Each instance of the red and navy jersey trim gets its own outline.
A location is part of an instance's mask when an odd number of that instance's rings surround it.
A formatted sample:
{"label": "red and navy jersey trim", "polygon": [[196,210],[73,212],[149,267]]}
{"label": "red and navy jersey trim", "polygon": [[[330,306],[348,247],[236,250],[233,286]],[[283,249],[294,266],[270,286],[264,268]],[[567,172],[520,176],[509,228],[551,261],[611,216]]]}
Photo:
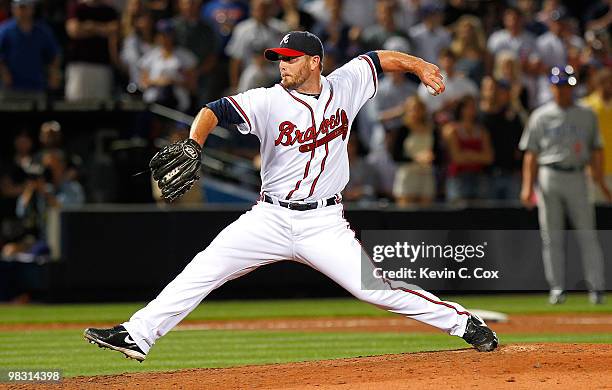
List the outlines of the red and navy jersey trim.
{"label": "red and navy jersey trim", "polygon": [[249,127],[249,130],[252,130],[252,126],[250,121],[244,110],[242,108],[234,98],[228,95],[227,99],[231,102],[235,109],[237,109],[244,120],[245,120]]}
{"label": "red and navy jersey trim", "polygon": [[366,61],[370,68],[373,80],[374,87],[374,91],[372,95],[369,99],[373,98],[375,96],[377,89],[377,77],[374,62],[370,56],[366,55],[360,55],[358,58],[362,60]]}

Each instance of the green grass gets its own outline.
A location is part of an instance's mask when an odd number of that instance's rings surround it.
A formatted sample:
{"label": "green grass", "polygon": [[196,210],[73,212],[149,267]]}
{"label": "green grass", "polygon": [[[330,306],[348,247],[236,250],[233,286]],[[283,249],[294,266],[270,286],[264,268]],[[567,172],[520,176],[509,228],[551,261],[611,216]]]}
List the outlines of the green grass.
{"label": "green grass", "polygon": [[[380,317],[393,315],[357,300],[347,298],[345,299],[318,299],[255,301],[206,301],[193,311],[187,319],[194,320],[219,320],[264,318],[333,316],[337,317],[358,316]],[[28,323],[73,322],[77,323],[96,322],[121,322],[129,318],[131,314],[143,306],[143,303],[128,303],[126,304],[68,304],[54,305],[0,306],[0,322],[5,323]],[[605,312],[612,313],[612,303],[595,306],[588,304],[586,294],[570,294],[565,305],[554,306],[548,305],[546,295],[519,294],[515,295],[494,295],[483,296],[452,296],[444,298],[461,304],[469,309],[487,309],[511,314],[515,313],[528,314],[555,313],[586,313]]]}
{"label": "green grass", "polygon": [[[201,367],[220,367],[327,359],[397,353],[465,348],[466,344],[461,339],[440,334],[396,333],[339,333],[267,331],[193,330],[171,332],[159,341],[144,364],[125,359],[119,353],[99,349],[83,340],[80,330],[63,330],[49,331],[0,331],[0,368],[62,368],[65,376],[114,374],[125,372],[162,371]],[[392,316],[387,312],[353,299],[312,299],[308,300],[244,301],[213,301],[203,303],[187,318],[193,320],[230,320],[264,318],[341,316]],[[100,322],[117,323],[126,319],[144,304],[138,303],[123,304],[104,304],[0,306],[0,324],[33,323],[86,323]],[[546,295],[518,295],[452,296],[444,299],[458,302],[470,309],[475,308],[522,314],[612,312],[612,304],[596,306],[588,305],[586,294],[570,294],[566,305],[551,306],[546,303]],[[597,334],[537,334],[532,334],[501,334],[502,343],[541,342],[612,343],[612,332]]]}
{"label": "green grass", "polygon": [[[309,333],[287,332],[231,331],[176,331],[159,340],[143,364],[123,358],[122,354],[107,350],[102,350],[86,342],[79,331],[67,330],[56,331],[0,332],[0,368],[37,368],[44,369],[61,368],[65,376],[114,374],[123,372],[164,371],[189,368],[220,367],[354,357],[396,353],[466,348],[467,346],[461,339],[440,334],[358,333]],[[612,343],[612,334],[591,334],[569,335],[536,334],[532,335],[502,335],[502,343],[528,342],[571,342]]]}

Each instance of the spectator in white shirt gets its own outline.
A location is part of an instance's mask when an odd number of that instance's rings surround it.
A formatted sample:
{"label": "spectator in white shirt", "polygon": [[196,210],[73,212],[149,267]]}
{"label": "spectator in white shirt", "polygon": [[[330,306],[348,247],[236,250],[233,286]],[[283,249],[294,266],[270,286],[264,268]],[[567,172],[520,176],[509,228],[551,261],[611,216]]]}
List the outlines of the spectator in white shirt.
{"label": "spectator in white shirt", "polygon": [[251,0],[250,6],[251,12],[251,16],[247,19],[237,24],[234,29],[231,39],[225,49],[226,54],[230,57],[230,87],[235,90],[238,85],[241,72],[251,61],[253,47],[268,47],[277,46],[283,37],[288,31],[288,26],[282,21],[271,17],[271,0]]}
{"label": "spectator in white shirt", "polygon": [[581,51],[584,46],[584,41],[572,32],[571,28],[569,15],[563,9],[559,9],[552,13],[551,18],[548,24],[549,31],[538,38],[536,43],[538,54],[545,68],[545,74],[552,66],[568,63],[568,49],[573,47]]}
{"label": "spectator in white shirt", "polygon": [[451,43],[452,39],[450,32],[445,29],[442,25],[443,17],[442,8],[429,4],[422,7],[421,12],[423,18],[423,22],[409,29],[410,37],[415,47],[415,55],[420,57],[429,62],[436,62],[441,49],[448,47]]}
{"label": "spectator in white shirt", "polygon": [[513,52],[520,60],[522,64],[526,64],[531,56],[535,51],[535,37],[524,29],[522,15],[521,11],[515,8],[508,8],[504,11],[503,20],[504,28],[493,33],[489,38],[487,43],[487,47],[490,53],[495,55],[501,51],[506,50]]}
{"label": "spectator in white shirt", "polygon": [[196,68],[197,62],[197,57],[186,49],[174,45],[174,30],[171,19],[162,19],[157,24],[158,35],[157,40],[160,45],[147,53],[142,59],[140,65],[141,76],[140,87],[144,90],[143,100],[148,103],[154,102],[184,111],[188,109],[191,103],[190,94],[195,91],[197,78]]}

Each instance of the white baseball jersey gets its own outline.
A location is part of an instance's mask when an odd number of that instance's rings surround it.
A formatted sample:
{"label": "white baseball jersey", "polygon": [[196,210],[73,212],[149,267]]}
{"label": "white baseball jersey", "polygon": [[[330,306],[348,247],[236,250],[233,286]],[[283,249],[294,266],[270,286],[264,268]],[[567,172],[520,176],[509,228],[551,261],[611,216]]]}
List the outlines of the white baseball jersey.
{"label": "white baseball jersey", "polygon": [[261,171],[262,191],[280,199],[311,201],[330,197],[343,190],[349,179],[349,168],[347,146],[351,126],[359,110],[365,102],[376,94],[378,81],[374,63],[368,55],[360,55],[326,77],[321,76],[322,91],[318,98],[287,89],[278,84],[270,88],[258,88],[227,98],[245,122],[237,126],[241,132],[254,134],[259,138],[262,163]]}

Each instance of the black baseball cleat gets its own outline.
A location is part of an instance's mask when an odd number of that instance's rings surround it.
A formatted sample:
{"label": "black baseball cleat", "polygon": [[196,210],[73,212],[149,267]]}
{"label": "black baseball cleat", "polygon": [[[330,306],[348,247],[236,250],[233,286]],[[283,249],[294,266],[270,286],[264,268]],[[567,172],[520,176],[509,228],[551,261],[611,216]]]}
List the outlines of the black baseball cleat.
{"label": "black baseball cleat", "polygon": [[146,355],[137,345],[132,339],[128,332],[122,325],[119,325],[109,329],[104,329],[86,328],[83,334],[86,340],[93,344],[96,344],[100,347],[108,348],[114,350],[124,353],[127,358],[131,358],[141,362],[145,360]]}
{"label": "black baseball cleat", "polygon": [[480,352],[489,352],[494,350],[498,346],[499,342],[495,332],[490,329],[478,316],[472,314],[468,319],[465,332],[463,336],[464,340]]}

